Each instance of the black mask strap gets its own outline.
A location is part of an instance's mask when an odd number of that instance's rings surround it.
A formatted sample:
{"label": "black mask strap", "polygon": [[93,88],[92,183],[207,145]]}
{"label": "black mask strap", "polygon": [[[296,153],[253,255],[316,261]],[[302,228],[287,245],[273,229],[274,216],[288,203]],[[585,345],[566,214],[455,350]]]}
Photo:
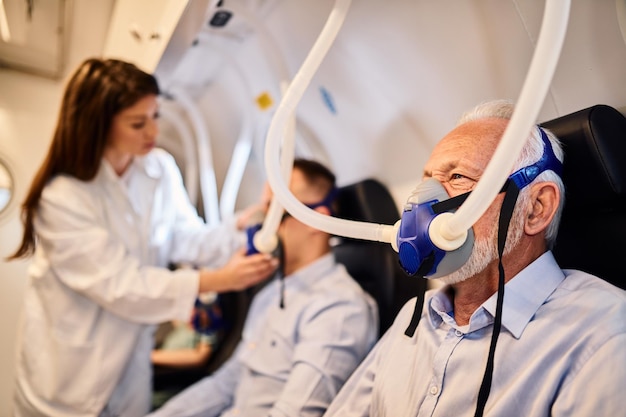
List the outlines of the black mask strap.
{"label": "black mask strap", "polygon": [[435,214],[439,214],[451,211],[456,209],[462,205],[470,194],[470,191],[445,200],[439,202],[432,205],[432,209]]}
{"label": "black mask strap", "polygon": [[[454,210],[462,205],[471,193],[470,191],[437,203],[432,205],[433,212],[436,214],[447,212]],[[424,298],[418,296],[413,314],[410,322],[405,331],[405,335],[409,337],[413,336],[419,323],[421,316],[421,312],[423,308]],[[420,267],[420,268],[414,275],[424,279],[424,274],[432,268],[432,263],[424,262]],[[514,206],[519,190],[511,180],[508,178],[499,193],[506,192],[511,184],[516,189],[512,204]],[[503,219],[503,216],[506,217],[506,228],[508,229],[508,222],[512,214],[512,211],[507,217],[501,210],[500,223]],[[506,239],[506,230],[504,233],[504,239]],[[502,242],[502,251],[504,246],[504,242]],[[500,244],[500,235],[499,237],[499,246]],[[503,201],[503,209],[505,207]]]}
{"label": "black mask strap", "polygon": [[[418,295],[417,297],[415,306],[411,320],[408,326],[405,331],[405,335],[409,337],[413,337],[420,320],[421,316],[421,312],[423,307],[424,299],[423,294],[422,296]],[[422,279],[424,279],[425,274],[431,269],[434,263],[435,257],[434,251],[429,256],[425,258],[419,268],[413,276],[416,276]]]}
{"label": "black mask strap", "polygon": [[285,296],[285,275],[284,270],[285,260],[284,245],[279,237],[277,247],[274,253],[279,259],[279,266],[277,272],[279,280],[280,288],[280,296],[279,307],[284,310],[285,304],[284,300]]}
{"label": "black mask strap", "polygon": [[416,302],[412,317],[410,322],[404,333],[407,337],[413,337],[419,323],[424,303],[424,296],[419,294],[416,298]]}
{"label": "black mask strap", "polygon": [[[470,195],[471,191],[455,196],[432,205],[432,209],[435,214],[440,214],[446,212],[452,211],[456,209],[461,206]],[[507,180],[501,189],[499,193],[505,192],[512,181],[508,178]]]}
{"label": "black mask strap", "polygon": [[492,381],[494,364],[495,350],[498,338],[501,328],[503,303],[505,283],[505,277],[502,262],[502,258],[506,241],[508,229],[518,195],[520,190],[513,181],[508,180],[505,184],[506,192],[499,216],[498,236],[499,276],[496,309],[493,329],[490,347],[485,371],[478,395],[477,406],[474,417],[482,417],[487,400],[489,396]]}

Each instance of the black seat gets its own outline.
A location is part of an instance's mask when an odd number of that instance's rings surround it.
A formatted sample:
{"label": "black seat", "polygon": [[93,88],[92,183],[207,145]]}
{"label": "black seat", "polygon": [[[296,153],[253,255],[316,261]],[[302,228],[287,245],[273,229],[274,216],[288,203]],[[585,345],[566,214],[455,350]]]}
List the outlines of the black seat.
{"label": "black seat", "polygon": [[[153,399],[153,407],[159,406],[167,399],[215,371],[229,358],[239,342],[245,320],[250,303],[256,288],[220,294],[220,304],[225,322],[222,338],[216,350],[212,352],[206,363],[196,367],[182,368],[163,366],[153,366],[153,391],[155,395]],[[166,331],[168,326],[164,326]]]}
{"label": "black seat", "polygon": [[622,259],[626,253],[626,117],[614,108],[604,105],[596,105],[541,124],[550,130],[562,141],[565,154],[563,177],[566,190],[564,211],[554,251],[555,257],[562,268],[578,269],[595,275],[623,289],[626,287],[626,262]]}
{"label": "black seat", "polygon": [[[410,277],[400,268],[398,254],[386,243],[346,238],[340,238],[339,243],[332,248],[337,261],[345,265],[348,271],[360,284],[378,303],[380,323],[380,334],[384,333],[391,324],[404,303],[413,297],[424,294],[426,287],[426,279]],[[340,188],[337,199],[339,208],[336,216],[345,219],[392,225],[400,218],[399,212],[387,188],[379,182],[373,179],[367,179],[360,182]]]}

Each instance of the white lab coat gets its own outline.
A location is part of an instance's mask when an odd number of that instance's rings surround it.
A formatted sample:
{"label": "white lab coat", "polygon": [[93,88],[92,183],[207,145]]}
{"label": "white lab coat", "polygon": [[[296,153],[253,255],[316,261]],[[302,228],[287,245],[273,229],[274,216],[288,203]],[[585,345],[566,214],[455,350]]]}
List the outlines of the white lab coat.
{"label": "white lab coat", "polygon": [[144,416],[149,409],[151,389],[150,353],[153,347],[153,332],[156,324],[173,319],[188,320],[197,294],[198,272],[189,269],[172,272],[165,267],[171,262],[187,262],[216,266],[222,265],[245,240],[245,235],[235,232],[234,218],[214,230],[206,226],[188,200],[180,174],[173,158],[163,150],[156,149],[144,157],[136,158],[127,174],[120,179],[105,160],[93,182],[83,182],[64,175],[54,178],[44,190],[35,221],[38,243],[34,261],[29,270],[30,277],[19,334],[14,415],[19,416]]}

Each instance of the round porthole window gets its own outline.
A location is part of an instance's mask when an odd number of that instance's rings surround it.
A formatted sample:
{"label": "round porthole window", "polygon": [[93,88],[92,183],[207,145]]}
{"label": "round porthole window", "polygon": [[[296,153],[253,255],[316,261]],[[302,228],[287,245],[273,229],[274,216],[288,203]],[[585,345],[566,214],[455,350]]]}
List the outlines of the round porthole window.
{"label": "round porthole window", "polygon": [[6,212],[13,198],[14,194],[14,188],[15,184],[13,176],[5,160],[0,157],[0,216]]}

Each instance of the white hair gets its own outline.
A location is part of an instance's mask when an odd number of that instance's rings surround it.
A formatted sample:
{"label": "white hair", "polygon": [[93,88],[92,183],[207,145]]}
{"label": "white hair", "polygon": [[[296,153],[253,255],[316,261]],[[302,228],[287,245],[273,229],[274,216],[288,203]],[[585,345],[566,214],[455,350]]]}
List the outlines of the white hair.
{"label": "white hair", "polygon": [[[564,154],[561,143],[555,135],[547,129],[535,127],[531,131],[523,148],[514,165],[513,172],[521,168],[537,162],[544,153],[544,144],[541,135],[540,128],[546,133],[554,153],[558,160],[563,162]],[[463,114],[459,120],[458,125],[472,121],[487,118],[498,118],[510,120],[514,110],[514,103],[509,100],[494,100],[479,104],[471,110]],[[564,184],[561,178],[552,170],[542,171],[531,184],[542,182],[551,182],[557,185],[561,198],[554,217],[546,230],[545,237],[546,243],[549,248],[553,247],[557,235],[565,198]],[[526,186],[520,193],[515,208],[516,212],[520,206],[527,205],[530,195],[530,189]]]}

